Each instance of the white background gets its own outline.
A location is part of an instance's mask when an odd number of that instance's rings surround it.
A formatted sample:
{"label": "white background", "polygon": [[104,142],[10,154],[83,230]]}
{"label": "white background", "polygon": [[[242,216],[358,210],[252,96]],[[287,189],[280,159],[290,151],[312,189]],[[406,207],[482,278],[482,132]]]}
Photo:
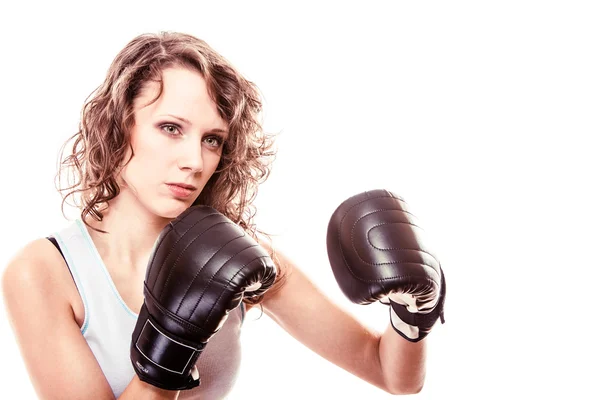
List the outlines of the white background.
{"label": "white background", "polygon": [[[132,6],[108,2],[67,6],[52,2],[2,5],[0,9],[2,79],[0,169],[2,185],[0,271],[20,246],[65,226],[53,180],[59,145],[76,130],[80,109],[87,95],[100,84],[112,59],[127,42],[140,33],[170,30],[187,32],[203,38],[260,87],[266,99],[266,129],[279,132],[279,153],[270,180],[263,186],[257,201],[259,227],[274,234],[275,244],[295,260],[324,291],[367,324],[381,330],[388,322],[383,305],[353,306],[342,296],[329,269],[325,247],[325,231],[330,214],[344,198],[364,190],[386,187],[405,198],[426,229],[448,275],[447,324],[437,325],[429,337],[428,376],[424,390],[414,399],[565,398],[597,398],[598,359],[598,225],[598,151],[600,91],[600,14],[595,2],[568,1],[436,2],[335,2],[283,4],[216,2],[138,2]],[[385,399],[392,397],[348,374],[304,348],[266,317],[250,314],[243,330],[244,361],[232,398],[296,399],[313,398]],[[24,398],[35,398],[2,307],[0,318],[0,391]]]}

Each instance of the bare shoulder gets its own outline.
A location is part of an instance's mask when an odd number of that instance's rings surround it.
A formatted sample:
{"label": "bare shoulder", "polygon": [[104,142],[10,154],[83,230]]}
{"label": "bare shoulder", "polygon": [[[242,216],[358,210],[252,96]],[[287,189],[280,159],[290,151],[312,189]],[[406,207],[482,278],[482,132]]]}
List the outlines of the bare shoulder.
{"label": "bare shoulder", "polygon": [[28,287],[32,285],[39,286],[43,286],[57,279],[56,273],[61,266],[64,266],[64,261],[55,246],[48,240],[44,238],[40,238],[28,243],[22,248],[17,251],[9,262],[4,271],[2,280],[4,288],[6,284],[24,284]]}
{"label": "bare shoulder", "polygon": [[[278,297],[281,293],[282,289],[287,285],[295,267],[291,260],[279,249],[274,246],[273,241],[269,236],[263,234],[253,236],[254,238],[259,244],[269,255],[271,257],[277,268],[277,277],[274,284],[263,296],[262,304],[265,305],[272,299]],[[252,306],[247,305],[248,309]]]}
{"label": "bare shoulder", "polygon": [[285,277],[289,275],[295,267],[291,259],[287,256],[279,249],[275,247],[271,238],[265,235],[261,235],[256,237],[257,242],[266,250],[271,257],[275,263],[278,269],[278,273],[281,277]]}
{"label": "bare shoulder", "polygon": [[69,283],[70,275],[61,254],[51,242],[43,237],[30,242],[16,252],[5,268],[2,275],[2,290],[7,305],[18,299],[32,296],[39,297],[44,297],[51,294],[53,299],[58,302],[69,302]]}
{"label": "bare shoulder", "polygon": [[263,247],[274,260],[277,263],[282,260],[276,260],[281,257],[285,258],[283,252],[274,245],[273,240],[270,236],[261,233],[257,233],[253,238],[259,243],[261,247]]}

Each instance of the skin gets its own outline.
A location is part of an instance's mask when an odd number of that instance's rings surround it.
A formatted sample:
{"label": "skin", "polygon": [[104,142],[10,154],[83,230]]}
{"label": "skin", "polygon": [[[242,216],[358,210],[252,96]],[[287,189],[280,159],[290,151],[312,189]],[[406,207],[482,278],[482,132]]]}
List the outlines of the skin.
{"label": "skin", "polygon": [[[87,221],[93,226],[111,233],[107,235],[87,229],[121,296],[130,309],[138,313],[143,302],[143,283],[147,264],[155,239],[166,224],[190,206],[214,172],[220,160],[223,141],[227,139],[227,124],[219,116],[214,102],[209,97],[203,77],[197,72],[182,68],[171,68],[163,71],[164,90],[157,102],[147,106],[158,92],[158,83],[149,83],[134,103],[135,121],[130,140],[134,151],[132,160],[120,171],[121,193],[111,201],[102,222]],[[80,330],[85,317],[83,304],[62,257],[47,239],[39,239],[28,244],[13,257],[1,278],[6,309],[32,382],[40,398],[47,399],[95,398],[100,399],[114,399],[109,385]],[[373,331],[327,298],[288,257],[275,249],[281,267],[289,270],[289,277],[281,290],[264,298],[263,310],[286,331],[309,348],[349,372],[392,394],[407,394],[419,392],[425,379],[425,340],[418,343],[407,342],[389,326],[383,333]],[[176,399],[180,392],[162,390],[142,382],[135,376],[120,398]],[[191,184],[198,189],[186,199],[175,197],[166,184],[170,182]],[[268,251],[272,250],[266,242],[260,242]]]}

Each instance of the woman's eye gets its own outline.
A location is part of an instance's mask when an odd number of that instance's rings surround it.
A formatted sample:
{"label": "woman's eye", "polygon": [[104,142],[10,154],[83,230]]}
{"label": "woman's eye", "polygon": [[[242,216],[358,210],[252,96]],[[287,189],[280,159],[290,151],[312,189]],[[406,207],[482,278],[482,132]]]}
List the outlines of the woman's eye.
{"label": "woman's eye", "polygon": [[165,124],[161,126],[161,129],[171,136],[176,136],[180,134],[179,127],[175,125],[171,124]]}
{"label": "woman's eye", "polygon": [[204,139],[204,141],[210,146],[214,148],[219,148],[223,142],[223,140],[221,137],[217,136],[210,136]]}

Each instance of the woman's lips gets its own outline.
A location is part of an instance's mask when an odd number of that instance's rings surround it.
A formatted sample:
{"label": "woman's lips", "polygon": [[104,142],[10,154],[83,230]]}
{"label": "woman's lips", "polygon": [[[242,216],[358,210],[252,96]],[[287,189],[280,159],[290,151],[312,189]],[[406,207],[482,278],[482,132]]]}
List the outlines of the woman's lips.
{"label": "woman's lips", "polygon": [[186,198],[196,191],[189,186],[184,187],[176,184],[167,184],[167,186],[173,195],[178,198]]}

